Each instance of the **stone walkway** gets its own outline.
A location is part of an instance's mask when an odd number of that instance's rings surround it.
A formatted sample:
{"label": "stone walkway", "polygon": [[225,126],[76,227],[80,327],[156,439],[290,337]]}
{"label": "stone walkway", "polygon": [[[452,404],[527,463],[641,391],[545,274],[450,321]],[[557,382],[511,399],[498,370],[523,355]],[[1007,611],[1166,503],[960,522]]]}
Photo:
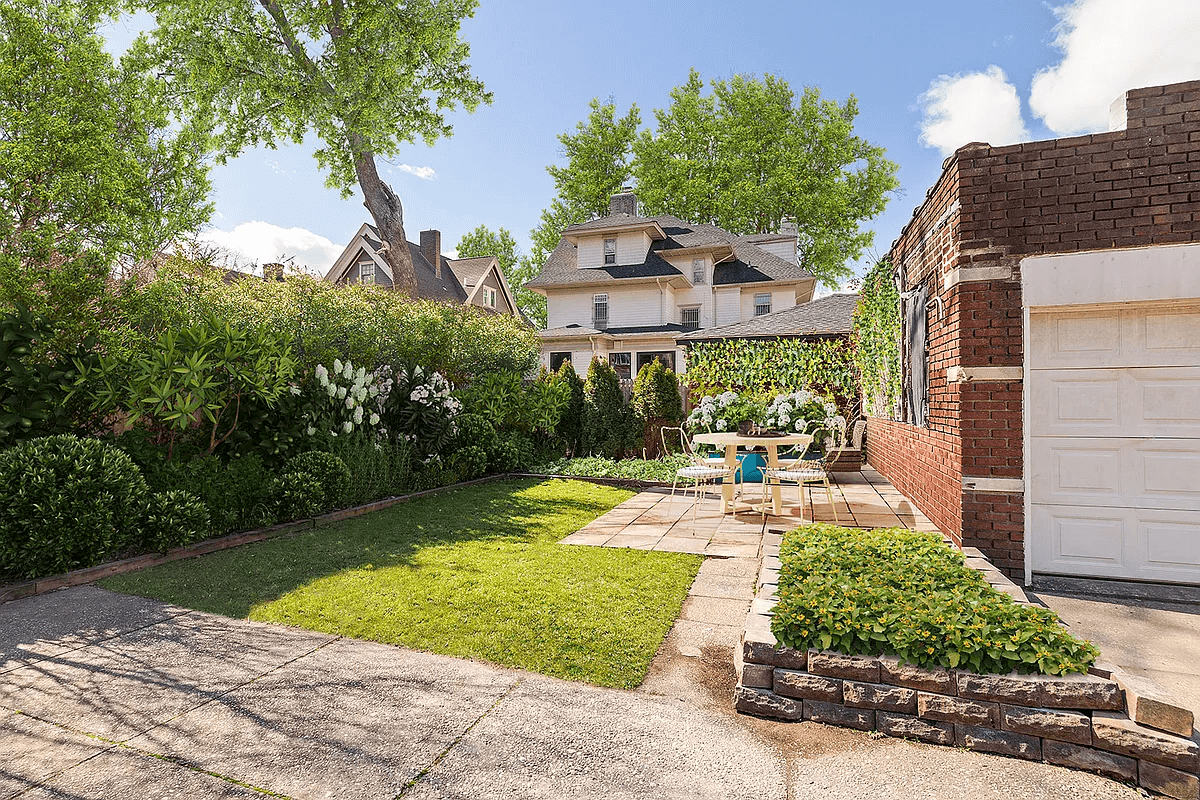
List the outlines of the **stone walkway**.
{"label": "stone walkway", "polygon": [[[562,541],[566,544],[585,545],[700,554],[710,557],[757,558],[764,531],[793,529],[801,521],[795,486],[784,486],[784,515],[764,517],[751,506],[760,502],[761,488],[750,483],[736,502],[736,514],[721,514],[719,489],[711,492],[693,511],[694,496],[659,488],[641,492]],[[836,521],[844,526],[866,528],[898,527],[935,532],[939,529],[873,468],[865,466],[860,473],[833,473],[833,509],[823,487],[806,487],[804,519],[832,523]]]}

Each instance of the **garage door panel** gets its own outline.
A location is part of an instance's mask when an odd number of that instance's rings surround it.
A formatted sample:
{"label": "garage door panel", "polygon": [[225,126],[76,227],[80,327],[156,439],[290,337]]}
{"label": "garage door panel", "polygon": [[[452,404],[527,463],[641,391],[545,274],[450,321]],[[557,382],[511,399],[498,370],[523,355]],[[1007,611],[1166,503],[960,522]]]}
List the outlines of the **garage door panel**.
{"label": "garage door panel", "polygon": [[1031,441],[1030,478],[1030,502],[1061,505],[1104,506],[1200,511],[1200,440],[1174,440],[1123,438],[1056,438],[1038,437]]}
{"label": "garage door panel", "polygon": [[1118,366],[1189,366],[1200,363],[1200,310],[1193,305],[1168,306],[1142,308],[1108,309],[1072,312],[1031,313],[1030,351],[1032,364],[1045,368],[1077,368]]}
{"label": "garage door panel", "polygon": [[1033,523],[1039,533],[1032,545],[1035,572],[1191,583],[1200,582],[1200,521],[1193,512],[1138,509],[1109,509],[1086,507],[1035,505],[1032,510]]}
{"label": "garage door panel", "polygon": [[1080,436],[1200,438],[1200,367],[1176,368],[1122,368],[1118,369],[1030,370],[1030,422],[1033,435],[1070,437]]}

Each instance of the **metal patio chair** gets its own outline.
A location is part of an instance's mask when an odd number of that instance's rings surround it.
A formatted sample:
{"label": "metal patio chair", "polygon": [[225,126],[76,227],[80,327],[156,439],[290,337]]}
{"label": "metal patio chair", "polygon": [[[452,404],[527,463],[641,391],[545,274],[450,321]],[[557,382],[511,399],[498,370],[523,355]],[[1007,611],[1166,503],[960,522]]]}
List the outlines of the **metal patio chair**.
{"label": "metal patio chair", "polygon": [[[732,467],[721,461],[710,459],[696,452],[684,429],[680,427],[662,427],[661,434],[665,453],[672,452],[672,441],[676,441],[681,452],[687,456],[690,462],[687,466],[678,469],[672,485],[670,504],[681,481],[690,481],[694,490],[695,496],[693,500],[693,523],[696,519],[698,506],[702,500],[707,498],[707,488],[710,484],[716,487],[719,480],[736,480],[741,470],[740,461]],[[685,497],[688,488],[685,484],[684,489]]]}
{"label": "metal patio chair", "polygon": [[[798,501],[800,505],[800,521],[804,522],[804,485],[824,484],[835,520],[839,522],[828,473],[825,457],[808,461],[802,457],[813,446],[811,442],[799,458],[781,462],[779,467],[767,467],[763,469],[763,493],[762,516],[767,517],[769,487],[772,481],[780,484],[787,483],[796,483],[798,491]],[[815,508],[811,522],[815,523]]]}

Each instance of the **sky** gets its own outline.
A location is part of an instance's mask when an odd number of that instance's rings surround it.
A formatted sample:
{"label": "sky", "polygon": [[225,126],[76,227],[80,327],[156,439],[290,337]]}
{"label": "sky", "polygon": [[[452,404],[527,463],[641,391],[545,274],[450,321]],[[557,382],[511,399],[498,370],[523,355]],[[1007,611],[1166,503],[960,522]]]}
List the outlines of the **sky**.
{"label": "sky", "polygon": [[[432,145],[413,144],[380,170],[404,203],[406,233],[414,241],[422,229],[438,228],[447,253],[467,231],[481,224],[511,230],[522,249],[555,191],[545,166],[564,161],[557,137],[585,118],[591,98],[612,99],[620,112],[637,103],[645,125],[694,66],[705,79],[768,73],[787,80],[796,91],[811,85],[840,102],[853,95],[860,106],[854,132],[887,150],[902,183],[883,213],[863,226],[875,232],[875,244],[856,266],[858,271],[885,253],[940,174],[943,158],[972,140],[998,145],[1108,130],[1110,103],[1129,88],[1200,78],[1200,2],[1196,0],[1034,0],[786,1],[606,0],[584,4],[535,0],[482,0],[473,19],[465,20],[461,37],[471,44],[471,69],[494,95],[493,105],[448,115],[455,134]],[[368,215],[358,195],[346,200],[325,186],[310,140],[276,150],[254,149],[212,170],[214,217],[204,237],[238,252],[247,262],[262,263],[288,256],[315,273],[327,270]],[[119,53],[148,19],[135,16],[109,26],[110,48]]]}

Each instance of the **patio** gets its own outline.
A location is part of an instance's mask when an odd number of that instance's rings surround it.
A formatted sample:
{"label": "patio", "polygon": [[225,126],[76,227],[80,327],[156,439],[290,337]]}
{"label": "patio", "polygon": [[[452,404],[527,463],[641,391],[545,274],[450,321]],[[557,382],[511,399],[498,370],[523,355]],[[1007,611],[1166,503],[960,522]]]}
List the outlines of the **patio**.
{"label": "patio", "polygon": [[[760,487],[752,482],[736,503],[736,514],[721,514],[719,489],[709,491],[709,496],[700,503],[693,521],[692,496],[679,493],[672,499],[668,487],[645,490],[561,541],[565,544],[584,545],[688,553],[724,557],[758,557],[763,530],[787,530],[801,523],[794,485],[784,487],[784,515],[764,517],[750,505],[759,499]],[[865,465],[860,472],[831,473],[832,488],[838,523],[848,527],[871,528],[897,527],[936,532],[937,527],[873,468]],[[834,512],[822,486],[805,490],[804,520],[834,523]]]}

